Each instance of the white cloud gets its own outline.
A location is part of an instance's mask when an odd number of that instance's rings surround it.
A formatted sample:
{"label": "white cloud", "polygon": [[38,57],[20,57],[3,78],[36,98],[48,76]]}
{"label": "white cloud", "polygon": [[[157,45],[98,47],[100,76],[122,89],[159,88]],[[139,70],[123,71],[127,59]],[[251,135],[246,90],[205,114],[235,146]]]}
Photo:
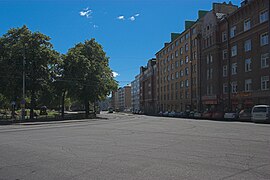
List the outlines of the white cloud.
{"label": "white cloud", "polygon": [[131,21],[135,21],[136,20],[134,16],[132,16],[129,18]]}
{"label": "white cloud", "polygon": [[98,28],[99,26],[95,24],[94,23],[93,28]]}
{"label": "white cloud", "polygon": [[125,20],[125,17],[122,15],[121,15],[116,18],[119,20]]}
{"label": "white cloud", "polygon": [[141,15],[140,14],[136,14],[133,16],[137,17]]}
{"label": "white cloud", "polygon": [[118,77],[119,75],[120,77],[120,74],[116,72],[112,72],[114,78]]}
{"label": "white cloud", "polygon": [[91,9],[87,8],[85,9],[83,9],[83,10],[79,12],[80,16],[88,18],[91,18],[91,16],[93,12]]}

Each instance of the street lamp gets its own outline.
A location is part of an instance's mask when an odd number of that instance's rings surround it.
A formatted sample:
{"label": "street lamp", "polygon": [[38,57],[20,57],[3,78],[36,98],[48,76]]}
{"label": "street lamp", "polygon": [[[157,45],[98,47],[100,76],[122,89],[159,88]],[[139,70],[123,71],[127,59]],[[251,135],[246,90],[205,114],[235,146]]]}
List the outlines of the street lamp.
{"label": "street lamp", "polygon": [[23,83],[22,81],[23,85],[22,83],[23,89],[22,87],[23,91],[23,98],[21,102],[22,109],[22,113],[21,111],[22,115],[22,120],[25,120],[25,103],[26,105],[25,96],[25,58],[26,60],[25,53],[25,45],[27,44],[24,44],[24,48],[23,59]]}

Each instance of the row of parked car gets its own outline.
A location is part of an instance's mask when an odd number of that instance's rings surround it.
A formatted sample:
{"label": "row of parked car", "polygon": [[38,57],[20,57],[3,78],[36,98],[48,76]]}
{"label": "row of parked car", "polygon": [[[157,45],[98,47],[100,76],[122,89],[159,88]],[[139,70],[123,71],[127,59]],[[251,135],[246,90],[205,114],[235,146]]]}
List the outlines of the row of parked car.
{"label": "row of parked car", "polygon": [[266,105],[257,105],[250,109],[243,109],[239,111],[235,112],[231,112],[211,111],[199,112],[195,111],[175,112],[176,111],[168,112],[169,111],[164,112],[160,111],[158,115],[160,116],[169,117],[189,118],[200,119],[211,119],[222,120],[220,119],[247,121],[261,122],[270,121],[270,106]]}

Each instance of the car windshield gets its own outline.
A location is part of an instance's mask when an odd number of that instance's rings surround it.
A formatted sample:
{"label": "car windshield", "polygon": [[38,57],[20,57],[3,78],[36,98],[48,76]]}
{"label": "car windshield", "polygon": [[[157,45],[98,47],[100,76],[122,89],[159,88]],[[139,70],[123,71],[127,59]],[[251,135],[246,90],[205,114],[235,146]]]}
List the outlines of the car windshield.
{"label": "car windshield", "polygon": [[267,112],[267,108],[265,107],[256,107],[253,109],[253,113],[257,113],[262,112],[264,113]]}

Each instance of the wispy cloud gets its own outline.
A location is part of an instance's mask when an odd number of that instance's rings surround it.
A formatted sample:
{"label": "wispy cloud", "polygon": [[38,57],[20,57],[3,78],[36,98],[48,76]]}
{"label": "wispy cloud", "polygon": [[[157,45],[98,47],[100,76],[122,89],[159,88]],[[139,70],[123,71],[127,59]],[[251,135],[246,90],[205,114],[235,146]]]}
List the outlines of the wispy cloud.
{"label": "wispy cloud", "polygon": [[120,74],[116,72],[112,72],[114,78],[118,77],[119,75],[120,77]]}
{"label": "wispy cloud", "polygon": [[141,15],[137,13],[138,14],[133,15],[128,19],[131,21],[135,21],[137,16],[138,17]]}
{"label": "wispy cloud", "polygon": [[87,8],[85,9],[83,9],[83,10],[79,12],[80,16],[88,18],[91,18],[91,16],[93,12],[91,9]]}
{"label": "wispy cloud", "polygon": [[[135,14],[129,17],[128,20],[133,21],[135,21],[138,16],[139,18],[140,14],[138,13],[136,14]],[[119,20],[125,20],[125,16],[123,15],[121,15],[116,18]]]}
{"label": "wispy cloud", "polygon": [[136,20],[134,16],[131,16],[129,19],[129,20],[134,21]]}
{"label": "wispy cloud", "polygon": [[99,27],[99,26],[95,24],[94,23],[93,28],[95,28],[95,29]]}
{"label": "wispy cloud", "polygon": [[125,17],[122,15],[121,15],[116,18],[119,20],[125,20]]}

